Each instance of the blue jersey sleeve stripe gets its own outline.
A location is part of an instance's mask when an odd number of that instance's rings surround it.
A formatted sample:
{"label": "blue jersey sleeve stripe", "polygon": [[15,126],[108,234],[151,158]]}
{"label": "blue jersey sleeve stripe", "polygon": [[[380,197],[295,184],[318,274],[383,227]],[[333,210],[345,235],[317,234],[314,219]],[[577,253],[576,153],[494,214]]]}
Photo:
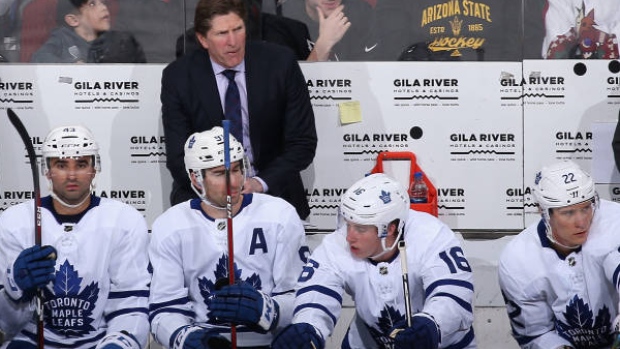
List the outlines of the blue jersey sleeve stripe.
{"label": "blue jersey sleeve stripe", "polygon": [[106,321],[107,322],[108,322],[112,319],[119,316],[134,313],[143,313],[147,315],[149,313],[147,308],[145,307],[136,307],[132,308],[126,308],[115,311],[108,314],[104,317]]}
{"label": "blue jersey sleeve stripe", "polygon": [[470,345],[474,338],[474,329],[475,328],[471,327],[467,334],[458,342],[449,346],[445,347],[445,349],[461,349],[465,348]]}
{"label": "blue jersey sleeve stripe", "polygon": [[617,266],[613,274],[613,281],[617,291],[620,291],[619,288],[620,285],[619,284],[620,266],[620,265],[618,266]]}
{"label": "blue jersey sleeve stripe", "polygon": [[325,306],[315,303],[308,303],[300,305],[294,309],[294,314],[306,308],[312,308],[317,309],[322,311],[332,319],[334,326],[336,325],[337,319],[335,315],[328,310]]}
{"label": "blue jersey sleeve stripe", "polygon": [[150,292],[147,290],[138,290],[136,291],[128,291],[114,292],[110,292],[108,296],[109,299],[116,299],[134,297],[149,297]]}
{"label": "blue jersey sleeve stripe", "polygon": [[179,309],[173,308],[162,308],[151,312],[149,318],[149,322],[153,320],[154,317],[161,313],[173,313],[180,314],[193,319],[195,316],[195,312],[190,310]]}
{"label": "blue jersey sleeve stripe", "polygon": [[441,279],[443,280],[438,280],[429,285],[426,289],[425,293],[425,297],[427,297],[437,288],[441,286],[456,286],[466,288],[473,291],[474,288],[472,283],[471,283],[467,281],[454,279]]}
{"label": "blue jersey sleeve stripe", "polygon": [[342,304],[342,297],[338,293],[331,289],[323,286],[318,285],[314,285],[312,286],[304,287],[297,292],[297,296],[301,295],[308,292],[317,292],[324,295],[335,299],[340,304]]}
{"label": "blue jersey sleeve stripe", "polygon": [[188,303],[190,298],[186,297],[181,297],[183,298],[175,299],[170,301],[158,303],[151,303],[149,307],[150,311],[155,311],[161,308],[172,306],[182,305]]}
{"label": "blue jersey sleeve stripe", "polygon": [[452,294],[443,292],[440,292],[435,294],[430,298],[439,297],[447,297],[452,299],[463,308],[471,313],[473,312],[471,304],[460,298]]}
{"label": "blue jersey sleeve stripe", "polygon": [[518,321],[513,318],[510,318],[512,326],[513,326],[521,328],[525,328],[524,324],[522,322]]}
{"label": "blue jersey sleeve stripe", "polygon": [[513,335],[515,339],[520,346],[522,346],[530,342],[539,337],[540,336],[528,336],[520,335],[516,333],[513,330]]}

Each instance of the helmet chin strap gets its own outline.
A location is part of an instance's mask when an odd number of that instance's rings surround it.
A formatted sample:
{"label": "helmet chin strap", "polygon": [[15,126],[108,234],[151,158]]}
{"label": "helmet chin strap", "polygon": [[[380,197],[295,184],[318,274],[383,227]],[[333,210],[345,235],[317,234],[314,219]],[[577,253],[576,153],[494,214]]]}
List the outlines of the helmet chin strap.
{"label": "helmet chin strap", "polygon": [[547,214],[543,214],[543,219],[545,224],[546,230],[546,235],[549,240],[554,244],[566,249],[573,250],[578,248],[582,245],[580,244],[579,244],[572,246],[565,245],[559,242],[555,237],[553,231],[549,222],[550,218],[548,212]]}
{"label": "helmet chin strap", "polygon": [[[193,172],[196,178],[196,181],[201,184],[199,191],[192,182],[191,187],[193,191],[197,194],[203,203],[216,209],[221,210],[225,210],[227,209],[226,205],[221,206],[211,202],[207,199],[206,194],[206,190],[202,183],[204,182],[202,174],[199,170]],[[243,188],[243,183],[240,188],[240,192]],[[245,176],[243,181],[245,183]]]}
{"label": "helmet chin strap", "polygon": [[68,208],[72,209],[80,207],[83,204],[90,198],[92,192],[94,191],[95,187],[94,178],[90,185],[90,190],[79,203],[75,204],[70,204],[59,198],[57,194],[55,193],[51,179],[48,179],[48,188],[53,199],[57,201],[62,205]]}
{"label": "helmet chin strap", "polygon": [[[386,233],[386,237],[381,238],[381,245],[383,250],[379,253],[376,255],[369,257],[370,259],[375,260],[380,257],[393,250],[397,246],[404,229],[402,225],[404,223],[400,222],[399,221],[399,225],[397,228],[399,232],[395,238],[394,243],[389,247],[386,246],[387,235]],[[387,231],[387,226],[386,229]]]}
{"label": "helmet chin strap", "polygon": [[551,231],[550,227],[548,227],[547,236],[548,239],[553,243],[560,246],[561,247],[572,250],[579,248],[582,245],[580,244],[579,244],[571,246],[565,245],[561,243],[553,236],[553,232]]}

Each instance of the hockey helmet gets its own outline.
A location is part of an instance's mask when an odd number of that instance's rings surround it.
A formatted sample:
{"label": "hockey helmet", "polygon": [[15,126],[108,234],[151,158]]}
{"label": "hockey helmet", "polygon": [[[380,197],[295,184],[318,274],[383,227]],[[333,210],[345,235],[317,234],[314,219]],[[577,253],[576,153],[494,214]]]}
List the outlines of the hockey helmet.
{"label": "hockey helmet", "polygon": [[[203,169],[208,169],[220,166],[225,165],[224,136],[222,127],[216,126],[209,130],[192,134],[187,140],[184,147],[185,153],[184,160],[187,173],[194,172],[198,172]],[[244,161],[244,150],[242,144],[234,138],[231,134],[229,140],[230,162]]]}
{"label": "hockey helmet", "polygon": [[533,195],[541,210],[548,213],[549,209],[569,206],[590,200],[595,199],[596,193],[594,183],[590,175],[583,171],[577,164],[572,161],[564,161],[545,167],[536,174],[535,185],[533,191]]}
{"label": "hockey helmet", "polygon": [[[382,244],[384,251],[390,250],[395,247],[403,232],[404,225],[407,219],[410,206],[408,195],[406,190],[401,183],[393,179],[382,173],[372,174],[358,181],[349,188],[341,198],[340,213],[343,219],[350,222],[361,225],[372,225],[377,227],[377,232]],[[398,234],[393,245],[389,247],[385,246],[385,240],[388,234],[388,225],[396,219],[400,220],[397,229]]]}
{"label": "hockey helmet", "polygon": [[90,130],[83,126],[76,125],[74,126],[66,126],[58,127],[49,132],[42,145],[43,171],[44,176],[49,170],[49,158],[75,158],[85,156],[93,156],[95,171],[100,172],[101,168],[100,164],[99,147]]}
{"label": "hockey helmet", "polygon": [[579,246],[567,246],[560,243],[554,235],[550,221],[551,215],[551,209],[569,206],[589,201],[591,201],[595,212],[598,205],[598,196],[592,179],[590,175],[582,170],[577,164],[572,161],[564,161],[545,167],[536,174],[533,196],[538,204],[546,229],[546,236],[553,242],[567,248],[575,248]]}

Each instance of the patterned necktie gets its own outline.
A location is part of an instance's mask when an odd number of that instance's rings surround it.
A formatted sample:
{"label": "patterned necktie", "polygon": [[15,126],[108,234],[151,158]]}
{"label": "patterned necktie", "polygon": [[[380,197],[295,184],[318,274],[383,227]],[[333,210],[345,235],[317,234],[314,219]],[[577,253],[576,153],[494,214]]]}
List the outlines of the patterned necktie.
{"label": "patterned necktie", "polygon": [[225,95],[225,118],[231,122],[231,133],[239,142],[243,144],[243,137],[242,133],[243,127],[242,122],[241,105],[239,89],[234,79],[236,72],[235,70],[224,70],[223,74],[228,78],[229,82]]}

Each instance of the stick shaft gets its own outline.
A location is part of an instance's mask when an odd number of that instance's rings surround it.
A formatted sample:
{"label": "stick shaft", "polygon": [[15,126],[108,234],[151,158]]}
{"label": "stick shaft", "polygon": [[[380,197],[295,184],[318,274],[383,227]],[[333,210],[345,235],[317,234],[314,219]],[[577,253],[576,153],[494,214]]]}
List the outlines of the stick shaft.
{"label": "stick shaft", "polygon": [[[228,266],[229,284],[231,285],[235,283],[234,254],[233,225],[233,215],[232,202],[231,187],[230,170],[231,166],[230,159],[230,120],[223,120],[224,144],[224,151],[226,186],[226,198],[227,228],[228,260]],[[233,349],[237,349],[236,336],[236,327],[234,323],[231,323],[231,346]]]}
{"label": "stick shaft", "polygon": [[402,239],[398,244],[398,249],[399,249],[401,265],[403,286],[404,294],[405,307],[406,319],[408,327],[412,326],[411,325],[412,314],[410,300],[409,284],[408,279],[408,268],[407,263],[406,248],[405,243]]}
{"label": "stick shaft", "polygon": [[[7,111],[8,118],[18,133],[27,151],[27,155],[29,160],[31,169],[35,196],[34,205],[34,226],[35,244],[40,246],[42,242],[41,215],[41,198],[37,159],[31,139],[26,128],[15,112],[9,107]],[[44,328],[42,302],[43,298],[43,291],[40,287],[37,291],[36,303],[37,341],[37,349],[44,349]]]}

